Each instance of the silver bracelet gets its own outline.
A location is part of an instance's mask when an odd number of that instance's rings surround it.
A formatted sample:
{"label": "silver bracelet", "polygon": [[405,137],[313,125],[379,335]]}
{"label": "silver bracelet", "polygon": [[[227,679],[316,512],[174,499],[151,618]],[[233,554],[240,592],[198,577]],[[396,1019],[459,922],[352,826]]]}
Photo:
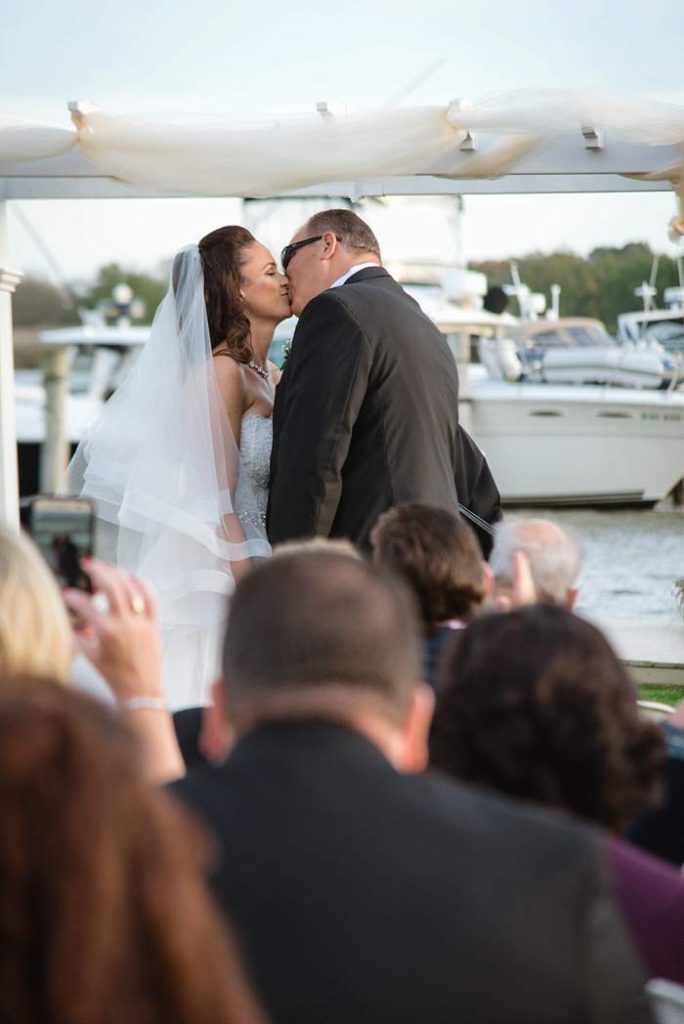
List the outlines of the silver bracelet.
{"label": "silver bracelet", "polygon": [[149,710],[153,710],[168,711],[167,702],[162,698],[146,696],[139,696],[125,699],[119,702],[119,706],[126,711]]}

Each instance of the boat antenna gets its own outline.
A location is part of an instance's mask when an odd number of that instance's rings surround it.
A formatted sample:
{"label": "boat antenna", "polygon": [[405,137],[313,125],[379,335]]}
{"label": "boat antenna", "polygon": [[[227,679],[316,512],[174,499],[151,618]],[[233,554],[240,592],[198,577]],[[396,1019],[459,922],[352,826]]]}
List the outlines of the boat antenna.
{"label": "boat antenna", "polygon": [[[656,283],[660,259],[659,254],[654,254],[651,266],[649,282],[643,281],[641,285],[634,290],[635,297],[641,299],[643,304],[643,313],[647,315],[653,308],[653,300],[657,293]],[[645,317],[638,323],[639,341],[646,336],[647,328]]]}
{"label": "boat antenna", "polygon": [[530,301],[529,289],[522,284],[519,271],[518,263],[511,259],[510,264],[511,277],[513,284],[512,292],[515,296],[518,302],[520,315],[523,319],[529,320],[533,319]]}
{"label": "boat antenna", "polygon": [[650,294],[648,298],[648,305],[651,306],[653,299],[657,293],[656,283],[660,259],[660,254],[655,254],[653,260],[652,264],[650,280],[649,279]]}

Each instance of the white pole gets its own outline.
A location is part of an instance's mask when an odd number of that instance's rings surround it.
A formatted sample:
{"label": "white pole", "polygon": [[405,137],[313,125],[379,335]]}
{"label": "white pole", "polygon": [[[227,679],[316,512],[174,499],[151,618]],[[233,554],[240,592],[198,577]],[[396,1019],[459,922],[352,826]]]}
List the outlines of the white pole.
{"label": "white pole", "polygon": [[8,244],[7,200],[0,200],[0,522],[19,526],[19,498],[14,392],[13,332],[11,296],[21,278],[21,274],[6,267],[9,258]]}
{"label": "white pole", "polygon": [[40,488],[42,493],[53,494],[58,490],[68,463],[69,453],[66,425],[67,386],[69,369],[69,347],[59,346],[54,348],[43,357],[44,383],[46,399],[45,412],[45,432],[42,448],[40,468]]}

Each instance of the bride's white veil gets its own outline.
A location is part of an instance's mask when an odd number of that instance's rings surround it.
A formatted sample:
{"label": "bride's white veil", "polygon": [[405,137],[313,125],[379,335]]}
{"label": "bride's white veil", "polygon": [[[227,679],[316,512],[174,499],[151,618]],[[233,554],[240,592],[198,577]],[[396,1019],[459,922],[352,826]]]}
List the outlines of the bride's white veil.
{"label": "bride's white veil", "polygon": [[208,685],[216,675],[218,650],[237,563],[270,554],[264,526],[216,385],[205,303],[202,265],[196,244],[179,252],[174,259],[168,291],[155,316],[151,334],[134,366],[79,446],[67,474],[67,491],[94,499],[99,519],[100,551],[107,558],[151,583],[158,594],[165,652],[165,682],[172,707],[206,702]]}

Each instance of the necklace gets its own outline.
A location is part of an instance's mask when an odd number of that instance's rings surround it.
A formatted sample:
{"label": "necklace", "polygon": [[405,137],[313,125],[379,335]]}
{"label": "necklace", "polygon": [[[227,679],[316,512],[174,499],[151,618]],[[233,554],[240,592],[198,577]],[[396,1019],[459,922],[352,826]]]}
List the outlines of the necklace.
{"label": "necklace", "polygon": [[250,361],[247,365],[252,369],[263,379],[267,381],[270,379],[270,374],[268,368],[261,367],[255,361]]}

